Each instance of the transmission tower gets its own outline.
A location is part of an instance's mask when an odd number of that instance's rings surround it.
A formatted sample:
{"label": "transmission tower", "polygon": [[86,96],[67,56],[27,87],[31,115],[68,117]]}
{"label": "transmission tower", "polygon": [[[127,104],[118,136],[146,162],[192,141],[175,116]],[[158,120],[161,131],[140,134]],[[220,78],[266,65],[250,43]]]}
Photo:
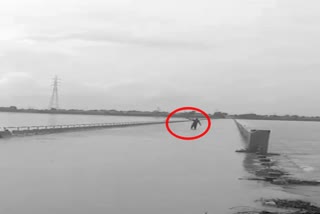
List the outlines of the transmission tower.
{"label": "transmission tower", "polygon": [[59,109],[59,103],[58,90],[59,80],[57,76],[55,76],[55,78],[53,80],[53,89],[52,94],[49,105],[49,109]]}

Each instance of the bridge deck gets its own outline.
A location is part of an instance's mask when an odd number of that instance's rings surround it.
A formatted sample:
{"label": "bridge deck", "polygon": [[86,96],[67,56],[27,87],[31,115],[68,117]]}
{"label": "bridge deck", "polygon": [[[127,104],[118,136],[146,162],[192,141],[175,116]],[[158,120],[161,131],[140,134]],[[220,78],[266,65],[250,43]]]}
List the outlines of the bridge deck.
{"label": "bridge deck", "polygon": [[[106,123],[84,124],[74,124],[62,125],[40,126],[30,126],[8,127],[3,127],[3,131],[0,131],[0,137],[21,136],[41,134],[46,134],[63,132],[72,131],[77,131],[93,129],[110,128],[120,127],[135,126],[148,125],[163,124],[166,122],[164,121],[152,121],[154,122],[146,121],[142,121],[138,122],[128,122]],[[170,121],[170,123],[187,122],[190,120],[178,120],[176,121]]]}

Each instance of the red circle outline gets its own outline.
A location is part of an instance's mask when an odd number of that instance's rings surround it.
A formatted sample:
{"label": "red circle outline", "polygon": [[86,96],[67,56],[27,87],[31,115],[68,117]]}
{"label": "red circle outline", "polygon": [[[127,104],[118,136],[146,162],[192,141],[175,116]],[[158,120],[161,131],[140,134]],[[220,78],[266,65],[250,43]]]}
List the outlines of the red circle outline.
{"label": "red circle outline", "polygon": [[[184,107],[178,108],[171,112],[166,119],[166,127],[169,133],[175,137],[184,140],[194,140],[202,137],[206,134],[207,134],[211,127],[211,120],[208,114],[202,110],[198,108],[189,106]],[[187,137],[175,134],[171,129],[169,125],[169,121],[172,116],[176,113],[183,110],[191,110],[199,112],[207,118],[208,124],[206,130],[200,134],[195,136],[189,137]]]}

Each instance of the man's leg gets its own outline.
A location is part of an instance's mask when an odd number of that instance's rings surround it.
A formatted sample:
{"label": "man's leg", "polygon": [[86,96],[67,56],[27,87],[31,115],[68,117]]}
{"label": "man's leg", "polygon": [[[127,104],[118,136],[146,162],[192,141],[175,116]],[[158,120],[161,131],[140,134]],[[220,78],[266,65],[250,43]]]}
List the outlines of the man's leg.
{"label": "man's leg", "polygon": [[192,123],[191,129],[195,129],[195,123]]}

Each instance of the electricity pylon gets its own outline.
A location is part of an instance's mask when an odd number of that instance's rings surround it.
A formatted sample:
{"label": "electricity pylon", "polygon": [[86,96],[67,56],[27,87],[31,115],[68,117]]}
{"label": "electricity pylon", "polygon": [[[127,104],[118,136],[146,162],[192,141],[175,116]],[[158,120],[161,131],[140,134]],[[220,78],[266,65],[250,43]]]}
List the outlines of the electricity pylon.
{"label": "electricity pylon", "polygon": [[55,76],[55,78],[53,80],[53,86],[52,84],[53,88],[52,95],[50,100],[49,107],[50,111],[52,109],[59,109],[59,103],[58,90],[59,80],[57,76]]}

